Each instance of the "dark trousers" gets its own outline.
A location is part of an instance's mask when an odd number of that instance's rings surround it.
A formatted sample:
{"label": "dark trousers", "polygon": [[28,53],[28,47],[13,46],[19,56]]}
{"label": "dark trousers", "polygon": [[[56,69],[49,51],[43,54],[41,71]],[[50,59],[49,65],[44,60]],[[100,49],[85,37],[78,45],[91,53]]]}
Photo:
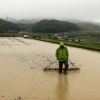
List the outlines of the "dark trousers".
{"label": "dark trousers", "polygon": [[64,63],[65,66],[64,71],[65,73],[68,69],[68,59],[67,59],[63,61],[59,61],[59,73],[62,73],[62,69]]}

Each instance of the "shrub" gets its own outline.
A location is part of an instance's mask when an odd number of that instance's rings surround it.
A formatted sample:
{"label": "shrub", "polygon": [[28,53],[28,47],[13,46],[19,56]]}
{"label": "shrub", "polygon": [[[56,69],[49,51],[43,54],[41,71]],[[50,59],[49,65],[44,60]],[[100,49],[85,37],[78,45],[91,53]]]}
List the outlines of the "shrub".
{"label": "shrub", "polygon": [[0,37],[10,37],[10,35],[0,34]]}
{"label": "shrub", "polygon": [[56,37],[54,37],[54,39],[59,39]]}
{"label": "shrub", "polygon": [[67,41],[70,39],[65,39]]}
{"label": "shrub", "polygon": [[37,36],[32,36],[32,38],[37,38]]}
{"label": "shrub", "polygon": [[15,35],[12,35],[12,37],[15,37]]}
{"label": "shrub", "polygon": [[80,40],[82,39],[78,39],[78,42],[82,41]]}
{"label": "shrub", "polygon": [[72,41],[75,41],[75,39],[72,39]]}
{"label": "shrub", "polygon": [[51,39],[50,35],[48,38]]}
{"label": "shrub", "polygon": [[37,37],[40,39],[43,37],[39,36]]}

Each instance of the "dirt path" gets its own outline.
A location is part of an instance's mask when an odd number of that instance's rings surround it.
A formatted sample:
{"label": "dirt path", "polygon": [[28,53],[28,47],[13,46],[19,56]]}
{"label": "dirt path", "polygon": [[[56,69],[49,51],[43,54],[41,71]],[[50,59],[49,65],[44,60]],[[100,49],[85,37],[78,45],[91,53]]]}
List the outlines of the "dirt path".
{"label": "dirt path", "polygon": [[[82,69],[79,71],[71,71],[66,75],[61,75],[56,71],[43,71],[42,69],[48,65],[52,62],[56,60],[55,55],[55,51],[58,46],[57,44],[54,44],[42,42],[34,40],[25,39],[21,38],[0,38],[0,100],[100,100],[100,53],[81,49],[70,47],[68,47],[69,52],[70,56],[70,60],[75,64],[75,66],[79,67]],[[50,67],[58,67],[58,63],[57,63]]]}

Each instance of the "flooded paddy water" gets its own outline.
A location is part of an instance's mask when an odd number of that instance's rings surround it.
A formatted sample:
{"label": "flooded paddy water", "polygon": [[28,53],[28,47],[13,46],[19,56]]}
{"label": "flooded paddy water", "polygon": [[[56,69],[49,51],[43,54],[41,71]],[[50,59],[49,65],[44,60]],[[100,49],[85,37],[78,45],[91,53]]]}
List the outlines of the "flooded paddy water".
{"label": "flooded paddy water", "polygon": [[[9,37],[11,38],[0,38],[0,100],[100,100],[100,53],[88,50],[71,47],[68,46],[69,54],[69,59],[73,62],[76,67],[80,67],[82,69],[79,71],[69,71],[67,75],[59,74],[58,71],[43,71],[43,69],[56,60],[55,55],[56,48],[60,45],[57,44],[47,43],[35,40],[33,40],[21,38]],[[56,63],[49,67],[58,67],[58,63]],[[68,64],[72,66],[70,63]]]}

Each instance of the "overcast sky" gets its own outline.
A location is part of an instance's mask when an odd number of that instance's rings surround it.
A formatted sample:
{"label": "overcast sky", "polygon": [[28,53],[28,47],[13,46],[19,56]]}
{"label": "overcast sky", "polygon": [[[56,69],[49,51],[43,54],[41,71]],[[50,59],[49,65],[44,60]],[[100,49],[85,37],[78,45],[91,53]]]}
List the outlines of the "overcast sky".
{"label": "overcast sky", "polygon": [[86,20],[99,21],[100,23],[100,0],[0,0],[0,18],[8,16],[7,15],[7,13],[9,17],[12,17],[18,19],[25,19],[34,18],[32,17],[37,18],[46,18],[63,19],[73,19]]}

